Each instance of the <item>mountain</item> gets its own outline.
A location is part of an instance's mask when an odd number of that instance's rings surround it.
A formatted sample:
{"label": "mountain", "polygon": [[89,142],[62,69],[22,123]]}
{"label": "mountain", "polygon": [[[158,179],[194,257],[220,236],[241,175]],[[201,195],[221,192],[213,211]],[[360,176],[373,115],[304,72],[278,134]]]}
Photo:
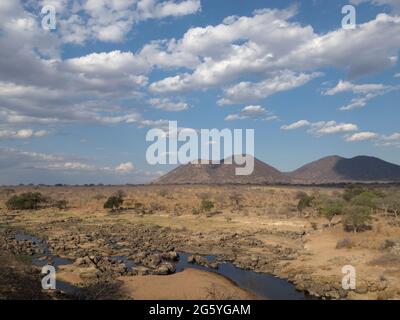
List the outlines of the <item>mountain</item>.
{"label": "mountain", "polygon": [[[252,174],[245,176],[236,175],[234,170],[238,167],[233,160],[231,165],[229,162],[230,158],[222,160],[219,164],[213,164],[209,162],[205,164],[196,164],[190,163],[180,166],[153,182],[156,184],[270,184],[289,183],[289,178],[284,174],[274,168],[255,158],[253,158],[254,162],[254,169]],[[250,160],[251,156],[247,156],[246,160]]]}
{"label": "mountain", "polygon": [[312,183],[317,184],[345,182],[396,182],[400,181],[400,166],[382,160],[378,158],[366,156],[358,156],[350,159],[337,156],[329,156],[305,165],[302,167],[292,172],[286,174],[291,178],[294,183]]}
{"label": "mountain", "polygon": [[209,162],[205,164],[195,164],[191,163],[180,166],[163,176],[154,181],[154,184],[321,184],[351,182],[400,182],[400,166],[382,160],[378,158],[366,156],[358,156],[350,159],[337,156],[329,156],[307,164],[292,172],[287,173],[283,173],[278,170],[255,158],[254,158],[254,169],[253,173],[247,176],[240,176],[235,174],[235,170],[238,166],[233,162],[233,164],[227,164],[229,158],[222,160],[220,164],[213,164]]}

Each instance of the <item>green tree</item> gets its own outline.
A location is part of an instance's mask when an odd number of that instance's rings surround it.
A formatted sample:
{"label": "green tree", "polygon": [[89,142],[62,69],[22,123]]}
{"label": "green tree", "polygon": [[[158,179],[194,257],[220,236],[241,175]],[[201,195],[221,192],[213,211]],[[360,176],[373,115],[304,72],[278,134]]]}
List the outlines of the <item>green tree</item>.
{"label": "green tree", "polygon": [[345,211],[346,211],[343,221],[343,224],[346,230],[351,230],[355,233],[357,233],[361,228],[365,227],[370,220],[371,220],[371,211],[369,207],[356,205],[352,205],[348,207],[347,207]]}
{"label": "green tree", "polygon": [[394,213],[396,220],[398,217],[398,215],[400,211],[400,195],[398,194],[392,194],[385,199],[388,210],[389,211]]}
{"label": "green tree", "polygon": [[377,208],[378,200],[377,194],[370,190],[367,190],[353,197],[350,202],[353,205],[360,206],[364,206],[370,208],[371,210],[375,210]]}
{"label": "green tree", "polygon": [[325,217],[328,221],[329,225],[329,229],[331,226],[331,224],[334,217],[343,213],[345,205],[342,199],[327,199],[323,201],[319,210],[320,214]]}

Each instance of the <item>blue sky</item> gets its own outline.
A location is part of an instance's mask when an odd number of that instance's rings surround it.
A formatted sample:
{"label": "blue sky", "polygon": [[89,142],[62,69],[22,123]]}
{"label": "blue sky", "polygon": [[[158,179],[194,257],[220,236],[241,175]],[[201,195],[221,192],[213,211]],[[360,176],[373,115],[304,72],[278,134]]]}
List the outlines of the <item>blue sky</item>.
{"label": "blue sky", "polygon": [[[298,1],[168,0],[54,0],[26,1],[2,0],[0,6],[0,147],[0,184],[37,183],[147,183],[174,166],[149,166],[146,161],[146,132],[153,128],[165,129],[168,120],[175,120],[183,128],[249,128],[255,130],[255,156],[282,171],[288,171],[324,156],[336,154],[347,157],[369,154],[400,165],[400,131],[398,122],[400,117],[400,69],[398,59],[400,47],[400,6],[398,0]],[[342,6],[351,3],[356,9],[357,24],[355,29],[347,30],[342,29]],[[56,29],[51,31],[41,28],[41,7],[52,5],[56,11]]]}

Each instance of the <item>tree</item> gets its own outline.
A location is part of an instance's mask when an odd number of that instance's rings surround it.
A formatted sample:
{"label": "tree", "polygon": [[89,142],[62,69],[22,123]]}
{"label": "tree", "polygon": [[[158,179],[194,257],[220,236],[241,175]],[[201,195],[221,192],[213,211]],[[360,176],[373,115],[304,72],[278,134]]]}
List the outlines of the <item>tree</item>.
{"label": "tree", "polygon": [[6,207],[10,210],[37,210],[41,204],[47,203],[48,199],[39,192],[26,192],[28,193],[23,193],[19,195],[15,195],[8,199],[6,203]]}
{"label": "tree", "polygon": [[386,198],[386,203],[388,210],[389,211],[394,213],[396,220],[398,217],[398,215],[400,211],[400,195],[396,194],[392,194]]}
{"label": "tree", "polygon": [[374,211],[377,207],[378,199],[376,195],[373,191],[369,190],[367,190],[353,197],[350,202],[353,205],[360,206],[364,206],[369,208]]}
{"label": "tree", "polygon": [[328,221],[329,225],[329,229],[331,226],[331,224],[334,217],[338,215],[342,214],[345,206],[343,200],[339,199],[327,199],[323,201],[319,210],[320,214],[325,217]]}
{"label": "tree", "polygon": [[347,229],[351,230],[355,233],[365,226],[371,219],[371,211],[369,207],[356,205],[352,205],[348,207],[345,209],[346,213],[344,217],[343,222],[345,229]]}

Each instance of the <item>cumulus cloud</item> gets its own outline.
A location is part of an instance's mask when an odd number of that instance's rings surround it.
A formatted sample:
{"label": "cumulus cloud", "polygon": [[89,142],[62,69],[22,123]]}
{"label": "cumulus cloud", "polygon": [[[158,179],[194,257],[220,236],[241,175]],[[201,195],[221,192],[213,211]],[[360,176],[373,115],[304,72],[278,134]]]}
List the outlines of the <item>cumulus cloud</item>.
{"label": "cumulus cloud", "polygon": [[350,103],[344,106],[340,107],[340,110],[349,110],[366,106],[367,102],[372,99],[376,97],[381,96],[396,90],[400,90],[400,86],[395,86],[379,84],[363,84],[359,85],[346,81],[340,80],[336,86],[324,91],[323,94],[328,96],[332,96],[340,93],[347,92],[351,92],[357,96],[352,99]]}
{"label": "cumulus cloud", "polygon": [[45,130],[43,130],[35,131],[31,129],[27,129],[13,130],[9,130],[5,129],[7,130],[0,130],[0,139],[25,139],[35,137],[43,137],[47,135],[49,133]]}
{"label": "cumulus cloud", "polygon": [[118,166],[115,168],[116,172],[121,173],[129,173],[133,171],[134,170],[134,166],[132,162],[125,162],[127,163],[122,163]]}
{"label": "cumulus cloud", "polygon": [[358,131],[358,126],[354,124],[350,123],[338,123],[335,121],[327,121],[311,122],[307,120],[301,120],[296,122],[289,125],[284,125],[280,128],[283,130],[291,130],[298,129],[304,127],[309,127],[308,132],[318,136],[333,134],[344,132]]}
{"label": "cumulus cloud", "polygon": [[345,136],[345,140],[348,142],[370,141],[374,141],[376,146],[383,147],[400,147],[400,133],[395,133],[388,135],[378,133],[374,132],[370,132],[366,131],[368,132],[361,132],[350,135]]}
{"label": "cumulus cloud", "polygon": [[84,1],[76,0],[42,0],[38,2],[37,7],[45,5],[51,5],[55,7],[58,15],[58,31],[63,42],[68,43],[82,44],[93,39],[105,42],[119,42],[123,41],[136,24],[149,19],[162,19],[168,17],[177,17],[197,13],[201,8],[200,0],[185,0],[181,1],[169,0],[165,1],[153,0],[114,0],[110,1],[98,0],[88,0]]}
{"label": "cumulus cloud", "polygon": [[179,111],[183,111],[189,109],[190,105],[186,103],[181,101],[179,102],[175,102],[168,98],[162,98],[164,99],[157,98],[153,98],[148,100],[148,103],[152,106],[158,109],[162,109],[162,110],[175,112]]}
{"label": "cumulus cloud", "polygon": [[[381,71],[396,64],[400,47],[400,17],[383,14],[378,15],[375,19],[359,25],[356,30],[345,30],[341,28],[324,34],[318,34],[309,26],[302,26],[291,20],[297,13],[296,6],[285,10],[272,10],[268,9],[255,11],[252,17],[229,17],[220,24],[201,28],[190,28],[180,40],[173,39],[170,43],[173,51],[188,52],[199,57],[202,62],[193,66],[191,72],[184,72],[169,76],[151,84],[150,89],[155,92],[179,92],[202,88],[202,89],[230,84],[238,78],[251,75],[265,78],[268,74],[288,69],[292,72],[302,72],[319,69],[325,67],[333,67],[347,71],[350,77],[356,77]],[[258,84],[244,81],[244,87],[257,88],[263,91],[265,83]],[[260,93],[256,91],[255,98],[268,96],[269,92],[266,88],[266,93]],[[354,52],[363,52],[355,55]]]}
{"label": "cumulus cloud", "polygon": [[252,119],[264,121],[269,121],[276,120],[279,118],[268,111],[264,108],[258,105],[248,105],[250,106],[245,106],[240,112],[240,113],[235,114],[231,114],[225,117],[225,121],[231,121],[248,119]]}
{"label": "cumulus cloud", "polygon": [[300,120],[298,121],[293,123],[289,125],[285,125],[281,126],[281,129],[284,130],[294,130],[302,127],[309,126],[311,123],[307,120]]}
{"label": "cumulus cloud", "polygon": [[379,137],[379,135],[373,132],[360,132],[346,137],[345,140],[349,142],[371,140],[375,139]]}
{"label": "cumulus cloud", "polygon": [[323,74],[317,72],[310,74],[301,73],[297,74],[288,70],[286,70],[273,77],[256,83],[248,82],[241,82],[229,88],[224,91],[224,97],[218,101],[218,105],[234,104],[259,100],[267,97],[278,92],[287,91],[305,84],[311,80],[322,75]]}

